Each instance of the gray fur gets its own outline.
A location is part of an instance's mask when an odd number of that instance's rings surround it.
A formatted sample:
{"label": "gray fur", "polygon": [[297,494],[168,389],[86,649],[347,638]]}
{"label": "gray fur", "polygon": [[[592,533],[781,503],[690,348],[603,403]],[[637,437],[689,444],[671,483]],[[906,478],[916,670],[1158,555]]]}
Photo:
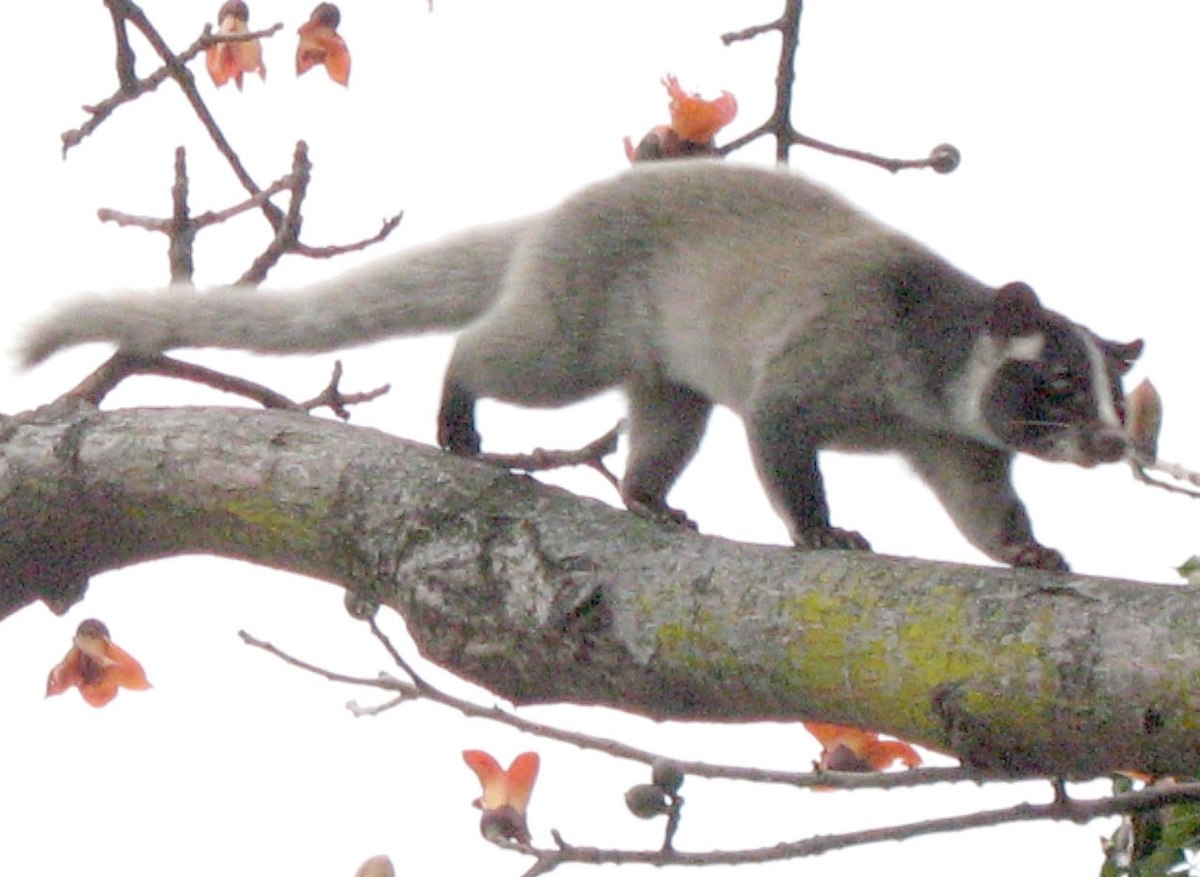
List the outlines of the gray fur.
{"label": "gray fur", "polygon": [[[904,453],[937,494],[966,537],[995,559],[1019,565],[1065,568],[1061,555],[1037,543],[1007,473],[1015,450],[1092,466],[1124,453],[1113,414],[1119,391],[1111,350],[1083,328],[1041,307],[1029,289],[1017,283],[998,292],[965,275],[917,243],[866,216],[818,185],[785,171],[698,160],[647,164],[585,189],[546,214],[461,235],[439,244],[394,256],[326,283],[281,296],[236,289],[209,293],[131,294],[80,300],[39,323],[27,335],[20,353],[27,365],[84,340],[111,340],[132,351],[209,346],[276,352],[324,351],[392,336],[463,326],[446,378],[439,428],[440,444],[462,454],[479,450],[472,409],[480,396],[537,406],[565,405],[612,386],[624,386],[630,401],[630,459],[621,492],[631,509],[683,519],[665,505],[665,495],[698,446],[712,404],[727,405],[744,419],[762,480],[798,545],[865,549],[861,535],[831,527],[815,455],[820,447]],[[1068,406],[1028,373],[1053,367],[1060,381],[1065,370],[1079,389]]]}
{"label": "gray fur", "polygon": [[329,281],[287,292],[228,286],[199,293],[184,287],[161,292],[127,291],[78,298],[35,324],[21,340],[17,355],[25,366],[35,365],[60,349],[88,342],[111,341],[129,352],[146,354],[187,347],[215,347],[273,353],[304,353],[340,349],[400,335],[450,330],[470,322],[491,304],[517,241],[536,216],[473,230],[363,266]]}

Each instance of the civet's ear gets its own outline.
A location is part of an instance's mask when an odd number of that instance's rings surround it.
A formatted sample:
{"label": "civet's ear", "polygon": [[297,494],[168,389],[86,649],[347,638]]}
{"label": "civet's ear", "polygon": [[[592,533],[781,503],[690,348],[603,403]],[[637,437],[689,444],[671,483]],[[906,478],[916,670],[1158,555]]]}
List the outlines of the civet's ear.
{"label": "civet's ear", "polygon": [[1136,339],[1133,341],[1124,343],[1101,340],[1101,344],[1105,352],[1117,365],[1118,374],[1123,375],[1129,371],[1134,363],[1142,354],[1145,345],[1143,339]]}
{"label": "civet's ear", "polygon": [[993,337],[1010,338],[1028,335],[1039,330],[1043,322],[1043,308],[1036,294],[1030,286],[1022,282],[1010,282],[997,291],[993,305],[993,311],[988,324],[988,331]]}

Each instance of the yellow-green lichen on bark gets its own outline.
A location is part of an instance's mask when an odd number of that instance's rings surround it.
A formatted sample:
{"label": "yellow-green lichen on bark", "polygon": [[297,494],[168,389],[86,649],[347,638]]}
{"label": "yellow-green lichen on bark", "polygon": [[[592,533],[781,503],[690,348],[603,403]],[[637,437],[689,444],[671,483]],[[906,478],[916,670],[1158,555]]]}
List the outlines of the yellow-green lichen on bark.
{"label": "yellow-green lichen on bark", "polygon": [[324,517],[318,509],[309,506],[302,510],[284,505],[269,498],[250,496],[226,499],[219,506],[220,510],[229,515],[233,521],[248,525],[246,530],[231,529],[229,533],[230,541],[238,543],[250,540],[261,546],[265,538],[281,547],[310,548],[320,538],[319,523]]}
{"label": "yellow-green lichen on bark", "polygon": [[737,664],[736,656],[722,634],[723,626],[709,611],[701,609],[694,612],[688,620],[666,622],[657,627],[656,642],[659,654],[668,661],[686,666],[690,669],[718,673],[734,669]]}
{"label": "yellow-green lichen on bark", "polygon": [[934,731],[939,723],[929,699],[929,692],[953,686],[961,691],[960,707],[975,717],[989,716],[991,721],[1015,719],[1017,726],[1032,720],[1046,721],[1058,713],[1056,674],[1048,652],[1053,623],[1051,614],[1038,611],[1017,633],[993,631],[974,611],[968,592],[942,587],[934,600],[912,602],[904,624],[899,627],[893,656],[897,663],[899,686],[897,691],[906,719],[916,727]]}
{"label": "yellow-green lichen on bark", "polygon": [[[1055,673],[1044,654],[1052,628],[1052,615],[1041,611],[1016,630],[992,631],[989,622],[976,613],[967,593],[960,588],[936,587],[920,599],[900,597],[892,603],[875,588],[843,589],[835,595],[815,589],[789,599],[784,612],[793,625],[783,664],[792,670],[800,687],[835,711],[848,716],[878,714],[878,704],[887,703],[886,713],[896,717],[896,726],[912,729],[933,740],[940,733],[940,720],[933,707],[930,693],[946,685],[963,685],[967,698],[963,706],[989,714],[1023,705],[1043,719],[1054,712]],[[863,624],[870,617],[873,627]]]}
{"label": "yellow-green lichen on bark", "polygon": [[786,664],[791,669],[797,686],[803,689],[807,696],[820,699],[838,710],[853,714],[862,704],[886,695],[894,684],[893,672],[888,663],[887,643],[883,632],[864,628],[861,619],[875,609],[862,603],[861,593],[842,590],[837,596],[817,590],[811,590],[788,600],[783,614],[791,623]]}

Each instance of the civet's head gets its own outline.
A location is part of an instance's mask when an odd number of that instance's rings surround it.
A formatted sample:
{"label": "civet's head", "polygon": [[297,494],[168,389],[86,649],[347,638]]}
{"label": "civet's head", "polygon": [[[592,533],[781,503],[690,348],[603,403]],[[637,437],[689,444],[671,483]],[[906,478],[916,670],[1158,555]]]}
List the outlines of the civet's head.
{"label": "civet's head", "polygon": [[997,292],[991,317],[973,359],[979,378],[976,414],[987,433],[1000,445],[1047,460],[1069,462],[1088,467],[1123,459],[1130,444],[1124,426],[1124,395],[1120,380],[1143,350],[1141,339],[1125,344],[1103,340],[1087,329],[1042,306],[1032,289],[1024,283],[1009,283]]}

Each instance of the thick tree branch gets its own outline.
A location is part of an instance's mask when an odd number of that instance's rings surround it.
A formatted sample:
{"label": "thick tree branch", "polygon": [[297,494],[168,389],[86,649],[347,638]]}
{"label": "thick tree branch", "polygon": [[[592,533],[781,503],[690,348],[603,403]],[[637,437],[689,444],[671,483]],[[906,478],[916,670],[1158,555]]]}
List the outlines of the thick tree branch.
{"label": "thick tree branch", "polygon": [[1080,778],[1122,768],[1189,777],[1200,772],[1195,679],[1200,677],[1200,640],[1193,633],[1200,602],[1196,589],[891,559],[867,554],[810,552],[740,544],[658,525],[476,461],[462,460],[378,433],[287,412],[209,409],[99,411],[80,405],[41,410],[0,424],[0,617],[40,597],[61,609],[77,598],[88,575],[143,560],[185,553],[210,553],[239,558],[340,583],[360,602],[387,604],[401,613],[425,656],[519,704],[555,701],[606,704],[656,717],[732,721],[813,718],[869,727],[957,754],[974,767]]}

